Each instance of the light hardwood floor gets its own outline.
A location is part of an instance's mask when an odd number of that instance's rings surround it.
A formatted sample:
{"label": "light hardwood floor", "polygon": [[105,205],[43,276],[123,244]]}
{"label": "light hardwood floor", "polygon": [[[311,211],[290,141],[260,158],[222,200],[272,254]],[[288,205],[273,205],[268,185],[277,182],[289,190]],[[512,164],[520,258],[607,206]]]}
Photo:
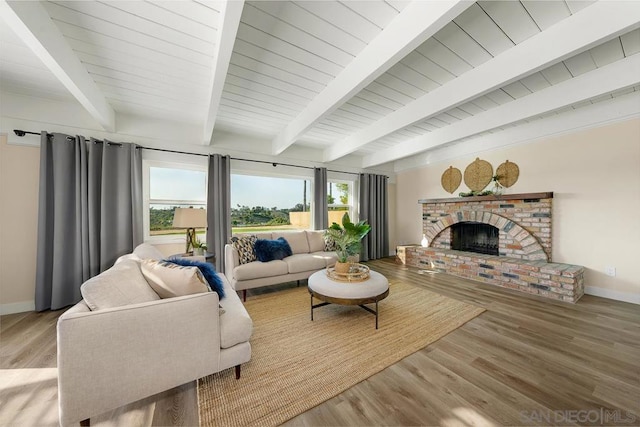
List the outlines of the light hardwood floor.
{"label": "light hardwood floor", "polygon": [[[484,307],[487,311],[435,343],[395,364],[337,396],[289,421],[287,425],[329,426],[338,425],[547,425],[551,424],[640,425],[640,306],[585,295],[576,305],[560,303],[443,274],[421,274],[418,269],[398,265],[390,258],[369,263],[371,268],[386,275],[452,298]],[[0,318],[0,425],[55,425],[57,421],[55,324],[60,312],[10,314]],[[91,419],[93,425],[198,425],[196,387],[191,383]],[[274,287],[253,293],[278,291]]]}

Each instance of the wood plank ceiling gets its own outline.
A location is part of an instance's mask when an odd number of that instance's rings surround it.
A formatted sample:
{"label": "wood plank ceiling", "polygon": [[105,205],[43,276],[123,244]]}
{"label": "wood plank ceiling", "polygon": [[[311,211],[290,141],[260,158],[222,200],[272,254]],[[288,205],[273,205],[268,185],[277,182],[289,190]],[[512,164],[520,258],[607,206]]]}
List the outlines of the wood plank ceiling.
{"label": "wood plank ceiling", "polygon": [[[639,105],[640,6],[637,2],[543,1],[414,2],[369,0],[365,1],[244,1],[236,19],[228,3],[204,1],[46,1],[20,5],[10,1],[2,3],[4,23],[0,26],[0,91],[68,101],[86,96],[99,104],[102,97],[117,115],[141,116],[204,127],[202,140],[189,142],[216,145],[206,125],[208,119],[219,130],[260,136],[276,155],[294,145],[322,150],[325,163],[353,154],[362,159],[362,167],[374,166],[585,107],[615,98],[633,97]],[[66,46],[50,46],[34,26],[43,10]],[[97,96],[87,84],[70,88],[70,82],[58,77],[60,68],[71,77],[78,65],[92,79],[99,92]],[[214,70],[227,70],[225,79],[214,79]],[[58,59],[69,48],[74,59]],[[229,31],[238,31],[229,42],[223,36]],[[388,59],[374,64],[377,54]]]}

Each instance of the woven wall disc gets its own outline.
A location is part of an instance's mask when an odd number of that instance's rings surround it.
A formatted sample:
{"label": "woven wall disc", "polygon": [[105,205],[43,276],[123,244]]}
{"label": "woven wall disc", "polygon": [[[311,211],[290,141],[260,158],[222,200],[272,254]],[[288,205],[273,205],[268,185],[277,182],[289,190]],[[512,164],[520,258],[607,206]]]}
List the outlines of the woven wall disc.
{"label": "woven wall disc", "polygon": [[518,165],[507,160],[496,168],[496,175],[499,177],[498,180],[501,185],[508,188],[515,184],[518,179],[519,175],[519,169]]}
{"label": "woven wall disc", "polygon": [[455,190],[459,187],[462,180],[462,174],[460,170],[451,166],[442,174],[441,181],[442,186],[447,192],[452,194]]}
{"label": "woven wall disc", "polygon": [[477,159],[466,167],[464,174],[464,183],[473,191],[481,191],[491,182],[493,174],[493,169],[490,163],[484,160]]}

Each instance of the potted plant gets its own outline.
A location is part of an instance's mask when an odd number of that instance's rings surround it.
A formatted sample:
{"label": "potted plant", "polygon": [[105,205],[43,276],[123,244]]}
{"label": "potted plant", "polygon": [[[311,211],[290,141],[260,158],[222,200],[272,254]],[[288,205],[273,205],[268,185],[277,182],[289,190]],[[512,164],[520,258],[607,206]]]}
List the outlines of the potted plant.
{"label": "potted plant", "polygon": [[504,191],[504,187],[500,181],[501,177],[502,176],[496,175],[492,176],[492,180],[494,183],[494,187],[492,191],[494,195],[502,195]]}
{"label": "potted plant", "polygon": [[334,222],[327,230],[325,234],[335,242],[336,252],[338,259],[335,266],[335,271],[339,273],[348,273],[350,268],[350,264],[347,257],[354,255],[359,254],[362,246],[360,241],[371,231],[371,226],[364,221],[353,224],[347,212],[342,219],[342,226]]}
{"label": "potted plant", "polygon": [[205,251],[206,251],[207,247],[206,243],[202,242],[197,236],[193,242],[192,241],[193,251],[193,255],[196,256],[200,256],[204,255]]}

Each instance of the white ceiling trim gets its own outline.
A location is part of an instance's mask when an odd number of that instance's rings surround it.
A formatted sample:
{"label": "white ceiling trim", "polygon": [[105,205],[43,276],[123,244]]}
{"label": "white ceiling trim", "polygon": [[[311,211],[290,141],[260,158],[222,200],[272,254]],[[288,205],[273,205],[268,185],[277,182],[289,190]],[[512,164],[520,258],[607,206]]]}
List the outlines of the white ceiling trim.
{"label": "white ceiling trim", "polygon": [[286,126],[273,140],[273,155],[280,154],[295,142],[299,137],[382,74],[438,31],[471,5],[473,2],[458,0],[427,2],[416,0],[409,5],[345,67],[343,71],[320,92],[295,119]]}
{"label": "white ceiling trim", "polygon": [[221,3],[219,14],[219,23],[216,35],[216,43],[212,76],[209,107],[205,117],[205,121],[203,143],[207,145],[212,143],[213,131],[218,112],[231,57],[244,5],[244,0],[228,0]]}
{"label": "white ceiling trim", "polygon": [[399,144],[387,149],[363,157],[363,169],[404,158],[449,143],[493,129],[533,117],[565,107],[640,83],[640,54],[626,58],[516,100],[460,121],[454,124]]}
{"label": "white ceiling trim", "polygon": [[0,10],[4,19],[18,36],[22,40],[100,125],[105,130],[109,132],[115,132],[115,112],[65,39],[51,19],[49,15],[39,2],[7,1],[2,0],[0,4]]}
{"label": "white ceiling trim", "polygon": [[342,141],[336,142],[324,151],[324,161],[329,162],[351,153],[368,144],[429,117],[432,117],[538,71],[554,63],[565,59],[580,51],[588,49],[602,42],[622,34],[640,25],[637,19],[640,14],[640,2],[600,2],[583,10],[525,41],[455,79],[437,88]]}
{"label": "white ceiling trim", "polygon": [[394,169],[396,173],[458,158],[472,156],[489,151],[503,149],[516,145],[534,142],[544,138],[549,138],[626,120],[636,117],[640,117],[640,92],[635,92],[601,102],[528,123],[488,135],[483,135],[452,146],[443,147],[394,162]]}

